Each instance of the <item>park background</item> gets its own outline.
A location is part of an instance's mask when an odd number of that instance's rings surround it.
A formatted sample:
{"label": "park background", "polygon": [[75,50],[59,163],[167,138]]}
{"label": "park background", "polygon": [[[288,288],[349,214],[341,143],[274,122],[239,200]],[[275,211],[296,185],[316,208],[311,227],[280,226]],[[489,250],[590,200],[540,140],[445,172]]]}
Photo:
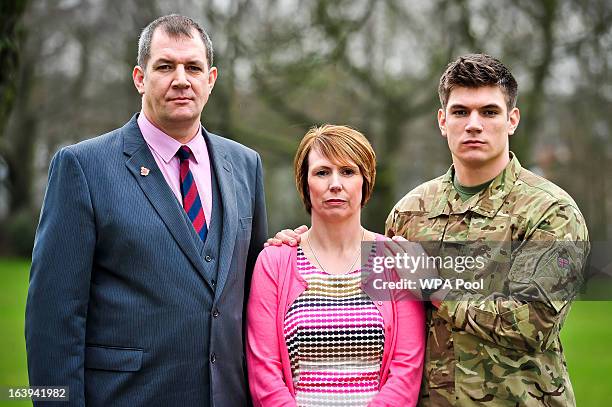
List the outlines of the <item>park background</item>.
{"label": "park background", "polygon": [[[612,234],[612,88],[610,73],[612,58],[612,3],[608,0],[200,0],[163,1],[159,0],[9,0],[0,2],[0,330],[0,386],[26,386],[27,376],[23,326],[31,248],[46,183],[49,160],[59,148],[100,134],[123,125],[141,106],[130,75],[136,60],[138,34],[146,24],[161,15],[175,12],[196,18],[212,36],[219,78],[202,118],[206,128],[256,149],[263,156],[270,232],[308,222],[293,183],[291,161],[299,140],[311,126],[327,122],[350,125],[362,131],[373,144],[378,156],[378,175],[374,195],[363,214],[364,225],[381,233],[385,217],[395,202],[411,188],[446,171],[451,159],[435,119],[438,107],[437,82],[447,63],[464,52],[485,52],[497,57],[510,67],[519,82],[518,105],[523,116],[517,132],[511,139],[511,147],[524,166],[557,183],[574,197],[586,218],[592,240],[605,247]],[[612,368],[612,303],[577,301],[561,334],[579,406],[609,406]]]}

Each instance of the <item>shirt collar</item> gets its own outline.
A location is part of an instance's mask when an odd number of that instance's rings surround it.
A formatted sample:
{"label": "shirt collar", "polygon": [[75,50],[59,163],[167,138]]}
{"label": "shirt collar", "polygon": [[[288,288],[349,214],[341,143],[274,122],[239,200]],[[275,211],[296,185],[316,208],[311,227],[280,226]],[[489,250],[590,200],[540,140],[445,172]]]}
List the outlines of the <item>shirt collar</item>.
{"label": "shirt collar", "polygon": [[441,199],[436,203],[430,212],[428,218],[433,218],[443,214],[447,215],[452,214],[459,214],[471,211],[487,217],[494,217],[500,208],[513,187],[521,172],[522,168],[520,163],[514,154],[510,151],[510,161],[504,169],[498,176],[494,178],[490,185],[482,191],[463,202],[460,196],[453,186],[454,168],[452,164],[442,180]]}
{"label": "shirt collar", "polygon": [[[167,165],[174,156],[182,144],[158,128],[147,118],[145,114],[141,111],[137,119],[138,125],[146,142],[164,161]],[[196,163],[200,162],[204,159],[204,155],[207,154],[206,144],[202,134],[202,127],[199,125],[196,135],[186,144],[191,150]]]}

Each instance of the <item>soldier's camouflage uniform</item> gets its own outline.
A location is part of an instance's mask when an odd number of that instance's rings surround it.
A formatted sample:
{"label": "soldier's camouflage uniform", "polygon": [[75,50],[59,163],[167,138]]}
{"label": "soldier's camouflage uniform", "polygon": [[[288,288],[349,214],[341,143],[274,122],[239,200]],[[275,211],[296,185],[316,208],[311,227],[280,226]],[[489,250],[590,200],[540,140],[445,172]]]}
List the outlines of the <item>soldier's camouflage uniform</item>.
{"label": "soldier's camouflage uniform", "polygon": [[[484,279],[486,292],[449,292],[439,309],[430,306],[428,310],[428,336],[420,406],[575,406],[575,400],[560,342],[559,332],[569,311],[571,298],[583,281],[582,270],[589,249],[588,234],[584,219],[572,198],[559,187],[521,167],[517,159],[511,153],[511,161],[505,169],[487,188],[463,202],[453,186],[453,167],[444,175],[417,187],[397,203],[387,219],[386,232],[388,236],[401,235],[410,240],[433,242],[424,245],[428,253],[434,247],[435,254],[459,253],[480,255],[487,259],[485,269],[465,272],[462,279]],[[458,276],[455,270],[439,270],[441,277],[451,279]]]}

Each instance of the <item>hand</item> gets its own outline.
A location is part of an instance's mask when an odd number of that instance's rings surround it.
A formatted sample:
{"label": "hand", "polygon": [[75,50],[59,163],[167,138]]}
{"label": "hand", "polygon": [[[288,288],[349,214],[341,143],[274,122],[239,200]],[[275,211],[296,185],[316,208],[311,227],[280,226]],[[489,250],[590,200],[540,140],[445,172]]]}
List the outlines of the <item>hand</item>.
{"label": "hand", "polygon": [[273,246],[281,246],[282,244],[286,244],[290,246],[295,246],[299,244],[301,240],[301,235],[309,229],[306,225],[302,225],[294,230],[289,229],[285,229],[277,233],[274,238],[269,238],[265,244],[264,242],[264,247]]}
{"label": "hand", "polygon": [[[395,269],[399,278],[409,280],[415,282],[415,287],[412,289],[408,289],[412,295],[418,299],[423,299],[421,291],[421,281],[431,280],[439,278],[438,270],[434,267],[427,267],[427,262],[428,254],[419,243],[411,242],[400,236],[395,236],[390,240],[385,241],[385,256],[396,258],[396,265]],[[397,261],[401,259],[401,262]]]}

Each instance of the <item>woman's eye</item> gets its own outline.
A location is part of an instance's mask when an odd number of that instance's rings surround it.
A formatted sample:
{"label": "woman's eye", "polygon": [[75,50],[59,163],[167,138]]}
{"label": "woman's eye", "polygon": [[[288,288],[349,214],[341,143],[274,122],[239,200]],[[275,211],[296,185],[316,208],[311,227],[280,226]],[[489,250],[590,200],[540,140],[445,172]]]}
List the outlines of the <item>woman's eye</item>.
{"label": "woman's eye", "polygon": [[347,168],[342,171],[342,174],[348,176],[353,175],[357,172],[353,169]]}
{"label": "woman's eye", "polygon": [[320,176],[324,176],[328,174],[328,171],[326,170],[320,170],[316,172],[315,175]]}

